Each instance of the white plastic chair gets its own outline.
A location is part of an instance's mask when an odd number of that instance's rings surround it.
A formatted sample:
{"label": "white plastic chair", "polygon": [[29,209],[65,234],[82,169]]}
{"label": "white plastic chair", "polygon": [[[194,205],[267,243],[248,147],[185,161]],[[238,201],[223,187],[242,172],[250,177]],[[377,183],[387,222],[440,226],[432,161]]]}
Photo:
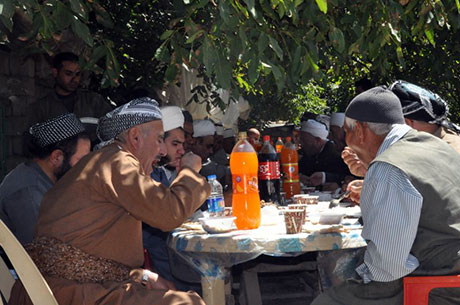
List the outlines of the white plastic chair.
{"label": "white plastic chair", "polygon": [[[23,247],[4,223],[0,219],[0,244],[14,268],[17,274],[34,305],[59,305],[47,283],[34,263]],[[11,289],[15,280],[2,258],[0,261],[0,289],[4,297],[9,300]]]}

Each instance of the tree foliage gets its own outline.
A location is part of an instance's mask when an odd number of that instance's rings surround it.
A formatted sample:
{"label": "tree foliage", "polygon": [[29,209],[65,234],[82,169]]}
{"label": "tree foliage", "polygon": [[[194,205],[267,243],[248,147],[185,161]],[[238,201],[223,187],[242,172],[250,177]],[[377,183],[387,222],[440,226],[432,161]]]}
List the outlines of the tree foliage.
{"label": "tree foliage", "polygon": [[[174,82],[182,62],[203,72],[208,81],[217,87],[230,90],[234,97],[245,96],[259,115],[258,120],[271,120],[274,114],[294,120],[300,115],[296,112],[312,101],[311,94],[320,94],[320,98],[326,100],[331,110],[342,110],[354,93],[354,81],[364,76],[371,78],[375,84],[383,84],[399,78],[414,82],[435,91],[450,102],[455,121],[460,117],[460,108],[456,103],[460,96],[460,56],[459,52],[460,4],[459,0],[314,0],[182,0],[158,1],[70,0],[62,1],[4,0],[0,12],[1,30],[4,44],[11,48],[26,45],[29,52],[41,49],[52,55],[64,31],[72,31],[83,40],[82,53],[88,64],[86,68],[99,73],[102,87],[119,87],[129,89],[138,85],[146,87],[159,86],[164,82]],[[323,90],[312,90],[319,85]]]}

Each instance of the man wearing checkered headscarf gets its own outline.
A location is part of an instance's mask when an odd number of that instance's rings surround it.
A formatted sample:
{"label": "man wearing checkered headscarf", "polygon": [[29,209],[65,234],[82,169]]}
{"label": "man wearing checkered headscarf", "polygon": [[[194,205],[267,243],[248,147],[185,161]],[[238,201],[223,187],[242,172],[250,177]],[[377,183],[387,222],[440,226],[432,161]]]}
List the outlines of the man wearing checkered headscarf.
{"label": "man wearing checkered headscarf", "polygon": [[7,175],[0,186],[0,217],[11,230],[22,244],[32,241],[34,229],[38,216],[40,204],[44,195],[53,185],[62,176],[84,156],[90,152],[90,141],[81,122],[72,114],[65,114],[44,122],[33,125],[29,131],[30,142],[28,147],[33,158],[19,165]]}
{"label": "man wearing checkered headscarf", "polygon": [[[136,99],[115,109],[99,119],[98,134],[101,140],[113,142],[98,150],[93,152],[68,172],[47,194],[43,201],[34,241],[31,245],[34,260],[53,291],[59,303],[72,305],[89,304],[133,305],[142,304],[156,305],[177,304],[205,304],[195,292],[181,292],[174,290],[174,285],[153,272],[141,269],[144,262],[142,242],[142,222],[166,232],[179,226],[203,203],[210,193],[210,187],[206,180],[198,174],[201,167],[200,157],[188,153],[180,160],[180,170],[168,189],[150,177],[153,162],[159,154],[164,153],[162,116],[156,101],[147,97]],[[26,293],[20,285],[14,285],[11,296],[12,302],[22,299]],[[51,266],[48,262],[54,259],[56,263]],[[57,248],[67,251],[52,251]]]}

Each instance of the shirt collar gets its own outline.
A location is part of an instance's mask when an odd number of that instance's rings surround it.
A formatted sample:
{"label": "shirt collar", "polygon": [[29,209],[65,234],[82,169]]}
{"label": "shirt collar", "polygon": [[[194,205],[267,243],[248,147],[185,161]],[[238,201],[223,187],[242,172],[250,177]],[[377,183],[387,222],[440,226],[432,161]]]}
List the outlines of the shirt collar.
{"label": "shirt collar", "polygon": [[408,132],[413,129],[411,127],[405,124],[394,124],[392,128],[385,138],[378,150],[377,155],[378,156],[391,146],[393,144],[399,140]]}

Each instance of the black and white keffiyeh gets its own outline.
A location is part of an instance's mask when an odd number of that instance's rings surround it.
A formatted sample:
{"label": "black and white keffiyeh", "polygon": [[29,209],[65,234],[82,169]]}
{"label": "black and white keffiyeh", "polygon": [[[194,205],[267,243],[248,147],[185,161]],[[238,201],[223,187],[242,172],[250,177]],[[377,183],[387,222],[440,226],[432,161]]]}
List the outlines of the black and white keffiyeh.
{"label": "black and white keffiyeh", "polygon": [[72,137],[86,130],[80,120],[72,113],[68,113],[48,120],[43,122],[38,123],[34,125],[29,128],[29,132],[32,136],[37,144],[42,147],[57,143]]}
{"label": "black and white keffiyeh", "polygon": [[101,141],[109,141],[113,139],[121,133],[129,129],[134,126],[149,122],[155,120],[162,120],[162,115],[157,102],[153,99],[146,97],[141,97],[133,100],[119,107],[108,113],[99,119],[97,130],[97,134]]}

